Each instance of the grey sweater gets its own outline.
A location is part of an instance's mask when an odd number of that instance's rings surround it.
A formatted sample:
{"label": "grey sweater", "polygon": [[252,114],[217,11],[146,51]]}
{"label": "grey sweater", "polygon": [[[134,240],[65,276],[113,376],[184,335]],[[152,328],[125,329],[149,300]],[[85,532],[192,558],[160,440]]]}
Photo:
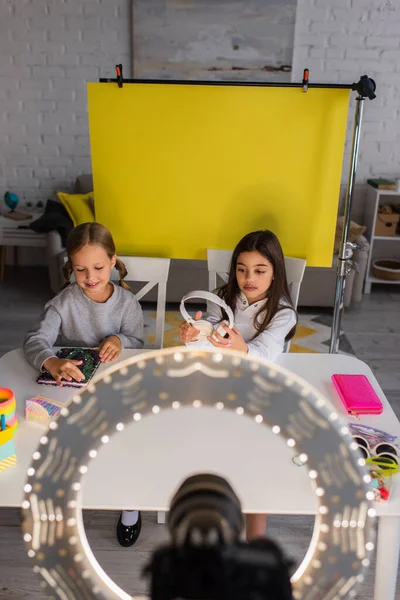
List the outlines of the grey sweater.
{"label": "grey sweater", "polygon": [[36,369],[41,370],[45,361],[49,358],[55,356],[53,345],[72,347],[97,347],[106,338],[112,335],[118,336],[122,343],[122,347],[137,349],[143,347],[143,317],[141,308],[133,293],[119,286],[112,284],[114,288],[111,296],[105,303],[98,303],[91,300],[85,295],[77,283],[72,283],[47,303],[39,326],[28,333],[24,343],[24,351],[27,359]]}

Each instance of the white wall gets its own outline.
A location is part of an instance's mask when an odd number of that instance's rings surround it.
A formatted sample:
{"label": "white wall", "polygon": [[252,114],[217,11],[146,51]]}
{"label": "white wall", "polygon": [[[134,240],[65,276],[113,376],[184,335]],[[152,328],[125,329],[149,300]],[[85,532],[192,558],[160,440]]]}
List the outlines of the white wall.
{"label": "white wall", "polygon": [[[131,61],[131,0],[0,0],[0,196],[7,188],[18,193],[23,200],[44,200],[57,189],[69,189],[76,175],[91,170],[87,119],[85,81],[97,81],[100,76],[114,76],[114,64],[123,62],[126,77],[130,75]],[[293,67],[293,80],[301,80],[304,66],[310,68],[312,81],[352,82],[365,72],[376,80],[378,99],[366,102],[358,175],[360,183],[372,175],[400,176],[400,0],[298,0]]]}
{"label": "white wall", "polygon": [[[372,101],[365,100],[357,179],[360,183],[372,176],[400,176],[400,0],[298,0],[293,67],[293,80],[301,79],[304,67],[310,68],[310,81],[350,83],[358,81],[361,75],[366,74],[377,82],[377,98]],[[355,93],[353,91],[350,114],[343,175],[347,178],[348,156],[353,122]]]}
{"label": "white wall", "polygon": [[86,101],[86,81],[98,81],[100,76],[115,77],[114,65],[122,62],[126,76],[131,76],[131,3],[127,0],[0,0],[0,197],[7,188],[17,193],[23,202],[45,200],[56,190],[69,190],[77,175],[91,170]]}

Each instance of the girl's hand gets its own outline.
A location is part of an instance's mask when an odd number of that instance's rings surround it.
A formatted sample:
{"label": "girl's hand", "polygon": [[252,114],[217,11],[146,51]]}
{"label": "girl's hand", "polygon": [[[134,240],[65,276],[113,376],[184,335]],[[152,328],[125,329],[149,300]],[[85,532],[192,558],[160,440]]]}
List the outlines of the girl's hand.
{"label": "girl's hand", "polygon": [[44,362],[43,366],[53,377],[56,381],[58,385],[62,386],[62,380],[69,381],[73,379],[78,382],[82,381],[86,378],[81,371],[76,367],[84,362],[78,360],[60,359],[55,357],[51,357]]}
{"label": "girl's hand", "polygon": [[[199,334],[199,330],[197,329],[191,324],[185,322],[180,325],[179,330],[179,334],[180,340],[184,343],[188,343],[196,340],[196,336]],[[195,317],[195,321],[200,320],[202,316],[202,312],[198,311]]]}
{"label": "girl's hand", "polygon": [[115,335],[112,335],[107,338],[103,340],[99,347],[99,355],[102,362],[106,363],[117,359],[120,354],[122,350],[122,343],[119,337]]}
{"label": "girl's hand", "polygon": [[217,342],[212,336],[208,337],[208,339],[212,345],[218,348],[227,348],[247,353],[248,349],[247,345],[238,329],[234,326],[231,330],[226,324],[222,324],[222,326],[228,335],[229,337],[225,338],[215,331],[213,335],[217,338]]}

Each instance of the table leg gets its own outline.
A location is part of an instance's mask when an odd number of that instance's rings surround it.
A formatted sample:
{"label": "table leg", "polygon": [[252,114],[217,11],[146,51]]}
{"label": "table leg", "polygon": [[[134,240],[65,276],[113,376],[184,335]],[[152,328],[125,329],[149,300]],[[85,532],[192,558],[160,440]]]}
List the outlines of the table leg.
{"label": "table leg", "polygon": [[383,516],[379,517],[376,565],[374,600],[395,600],[397,575],[399,566],[400,536],[400,516]]}
{"label": "table leg", "polygon": [[157,523],[160,524],[165,524],[166,522],[166,512],[162,511],[158,511],[157,514]]}
{"label": "table leg", "polygon": [[5,259],[6,261],[6,246],[1,246],[0,249],[0,281],[1,283],[4,281]]}

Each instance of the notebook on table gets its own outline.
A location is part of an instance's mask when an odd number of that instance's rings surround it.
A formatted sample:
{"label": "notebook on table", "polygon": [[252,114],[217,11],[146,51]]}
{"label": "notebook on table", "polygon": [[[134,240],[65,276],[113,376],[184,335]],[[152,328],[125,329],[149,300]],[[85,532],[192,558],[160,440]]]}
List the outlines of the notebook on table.
{"label": "notebook on table", "polygon": [[[97,350],[88,348],[62,348],[56,353],[56,357],[61,359],[78,360],[83,361],[81,365],[77,365],[78,367],[85,377],[83,381],[78,382],[74,380],[68,381],[62,379],[61,386],[80,388],[85,387],[92,378],[97,370],[101,362],[99,354]],[[58,385],[56,381],[48,371],[43,372],[45,373],[41,373],[37,379],[37,383],[47,385]]]}

